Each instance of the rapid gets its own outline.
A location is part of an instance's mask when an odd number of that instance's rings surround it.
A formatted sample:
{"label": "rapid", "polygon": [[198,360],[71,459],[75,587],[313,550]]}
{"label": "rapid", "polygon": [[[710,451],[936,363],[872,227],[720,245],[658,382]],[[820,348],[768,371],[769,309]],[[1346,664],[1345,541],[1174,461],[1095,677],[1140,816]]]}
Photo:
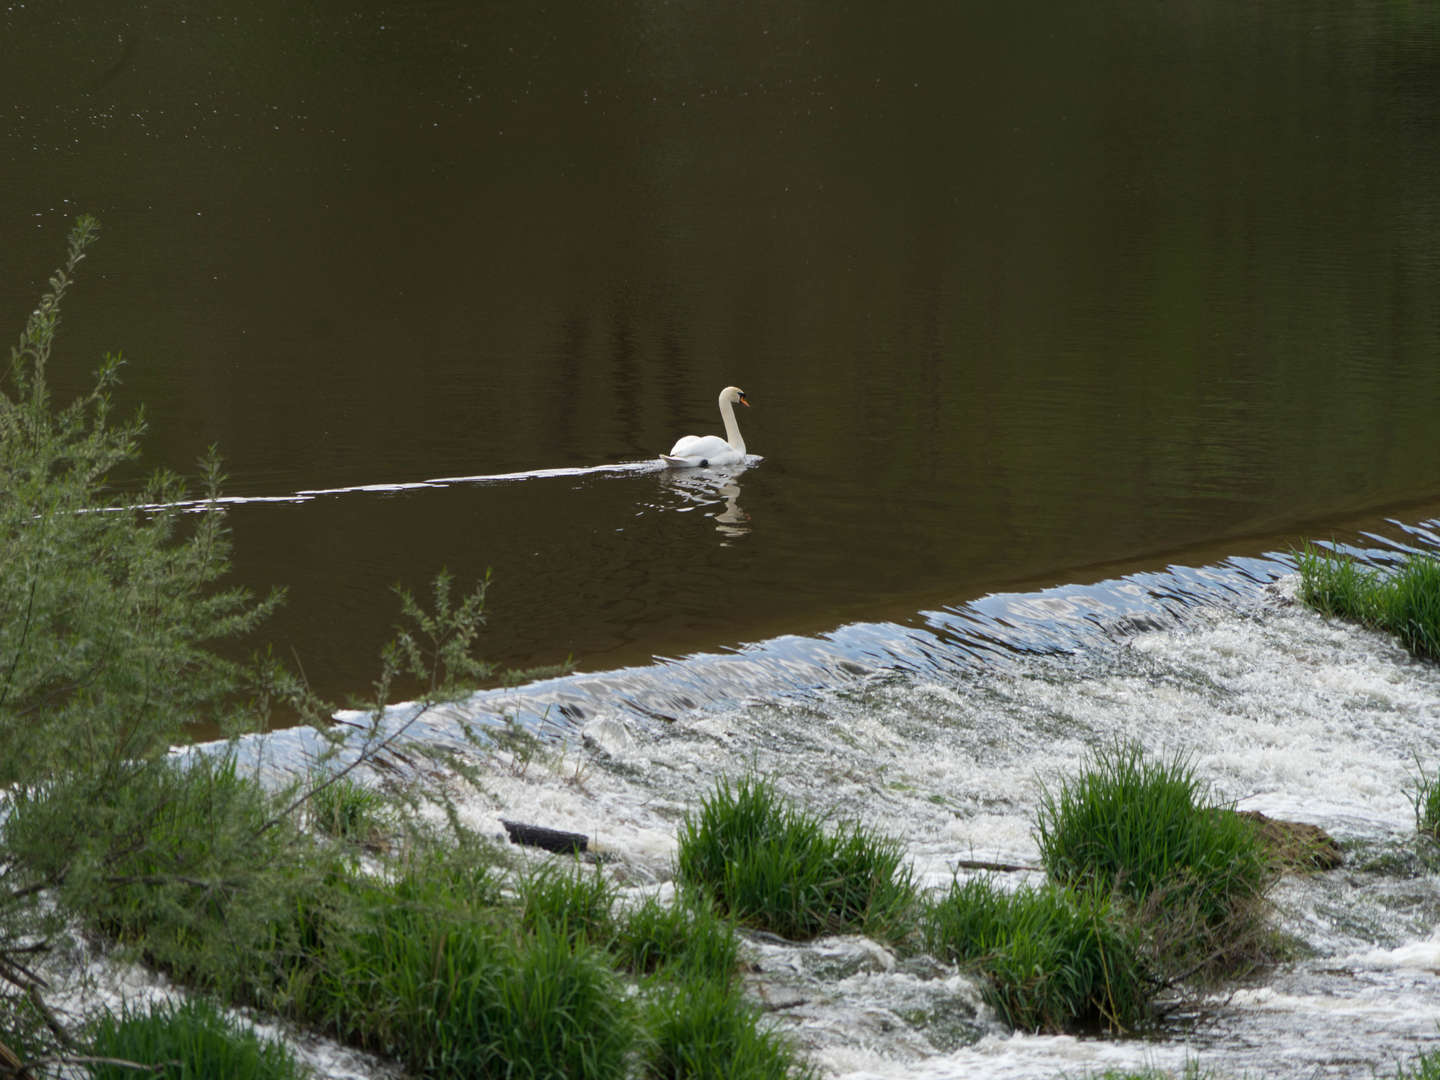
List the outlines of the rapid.
{"label": "rapid", "polygon": [[[1433,771],[1440,756],[1440,671],[1379,634],[1320,616],[1299,603],[1290,556],[1279,552],[1024,594],[999,594],[925,616],[925,627],[861,622],[817,637],[788,637],[616,671],[589,673],[479,694],[458,709],[417,718],[405,737],[460,746],[459,725],[519,723],[544,736],[542,753],[498,752],[489,759],[482,788],[462,803],[469,824],[502,838],[501,818],[586,833],[606,869],[628,892],[670,891],[677,825],[722,777],[761,773],[806,807],[899,836],[922,885],[940,888],[973,863],[1037,866],[1032,826],[1041,790],[1076,771],[1088,754],[1117,740],[1137,740],[1152,756],[1186,755],[1218,799],[1274,817],[1321,826],[1342,845],[1345,860],[1337,871],[1283,878],[1272,894],[1276,925],[1298,943],[1294,958],[1169,1018],[1161,1030],[1138,1038],[1043,1036],[1008,1031],[990,1014],[969,977],[932,959],[897,956],[876,943],[849,937],[799,945],[757,934],[748,939],[751,989],[829,1077],[1038,1078],[1145,1067],[1180,1069],[1189,1059],[1219,1076],[1334,1077],[1381,1075],[1440,1041],[1440,887],[1435,858],[1416,838],[1411,797],[1419,770]],[[1375,566],[1440,547],[1440,522],[1392,523],[1343,549]],[[295,768],[318,748],[312,732],[276,732],[250,747],[271,768]],[[389,722],[413,719],[402,706]]]}

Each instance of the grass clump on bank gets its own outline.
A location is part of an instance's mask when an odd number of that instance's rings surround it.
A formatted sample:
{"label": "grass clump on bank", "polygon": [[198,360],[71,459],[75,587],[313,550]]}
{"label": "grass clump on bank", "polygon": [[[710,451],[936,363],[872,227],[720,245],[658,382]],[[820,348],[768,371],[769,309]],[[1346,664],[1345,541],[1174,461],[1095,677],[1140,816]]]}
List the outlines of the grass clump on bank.
{"label": "grass clump on bank", "polygon": [[321,778],[305,808],[310,827],[321,834],[367,848],[383,848],[394,824],[391,800],[380,789],[347,778],[330,782]]}
{"label": "grass clump on bank", "polygon": [[643,1075],[661,1080],[810,1080],[816,1075],[813,1069],[799,1064],[787,1042],[776,1033],[762,1027],[758,1008],[725,984],[707,979],[692,979],[650,1001],[648,1023],[650,1041],[643,1054]]}
{"label": "grass clump on bank", "polygon": [[1179,755],[1167,761],[1148,761],[1137,744],[1119,744],[1096,753],[1078,777],[1043,792],[1035,830],[1043,864],[1051,880],[1066,886],[1112,892],[1125,900],[1148,936],[1162,970],[1184,978],[1198,971],[1221,973],[1253,960],[1264,932],[1263,896],[1275,873],[1253,823],[1210,799],[1187,759]]}
{"label": "grass clump on bank", "polygon": [[1014,1028],[1054,1032],[1099,1026],[1122,1032],[1140,1027],[1149,1019],[1158,995],[1199,975],[1213,978],[1234,972],[1261,957],[1268,937],[1262,897],[1275,872],[1252,822],[1211,801],[1185,758],[1149,761],[1137,744],[1119,744],[1094,754],[1077,776],[1043,791],[1035,829],[1047,883],[1006,891],[991,876],[953,882],[948,893],[929,906],[924,923],[925,944],[940,957],[971,967],[986,980],[986,999]]}
{"label": "grass clump on bank", "polygon": [[1135,932],[1112,911],[1106,892],[1074,889],[1052,884],[1006,892],[988,876],[953,882],[948,894],[930,908],[925,927],[926,944],[938,957],[974,967],[986,978],[986,998],[1008,1025],[1022,1030],[1060,1032],[1085,1024],[1126,1031],[1144,1021],[1152,990]]}
{"label": "grass clump on bank", "polygon": [[1432,840],[1440,841],[1440,772],[1426,773],[1417,759],[1417,773],[1414,779],[1410,797],[1414,811],[1417,831],[1422,835]]}
{"label": "grass clump on bank", "polygon": [[88,1074],[93,1080],[131,1080],[140,1075],[169,1080],[196,1080],[207,1077],[224,1077],[228,1080],[300,1080],[307,1075],[281,1043],[261,1040],[254,1032],[225,1016],[216,1005],[202,997],[176,1004],[162,1004],[145,1011],[124,1010],[119,1016],[105,1014],[97,1020],[89,1034],[90,1056],[103,1060],[90,1064]]}
{"label": "grass clump on bank", "polygon": [[652,975],[662,971],[683,978],[693,977],[724,983],[732,980],[740,965],[739,947],[731,924],[719,916],[706,897],[681,897],[667,906],[651,895],[620,922],[612,949],[622,969],[636,975]]}
{"label": "grass clump on bank", "polygon": [[1293,554],[1301,577],[1300,599],[1323,614],[1346,618],[1394,634],[1409,652],[1423,659],[1440,660],[1440,560],[1418,554],[1410,556],[1398,569],[1390,573],[1362,567],[1355,560],[1329,549],[1310,544]]}
{"label": "grass clump on bank", "polygon": [[829,830],[822,819],[788,804],[766,780],[748,777],[736,784],[722,779],[694,815],[687,815],[680,829],[677,874],[683,884],[702,890],[713,899],[718,909],[742,923],[795,940],[807,940],[826,933],[862,932],[884,940],[898,940],[913,928],[918,896],[899,842],[852,824]]}

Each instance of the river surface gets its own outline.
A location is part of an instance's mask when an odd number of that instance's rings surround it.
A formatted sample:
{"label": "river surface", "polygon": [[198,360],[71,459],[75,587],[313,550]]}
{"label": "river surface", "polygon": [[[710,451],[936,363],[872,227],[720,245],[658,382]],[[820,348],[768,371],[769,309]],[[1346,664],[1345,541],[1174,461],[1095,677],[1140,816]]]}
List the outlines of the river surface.
{"label": "river surface", "polygon": [[[146,463],[187,473],[211,443],[226,457],[236,542],[236,578],[259,589],[288,585],[290,602],[264,633],[331,698],[366,688],[398,613],[391,585],[422,589],[442,565],[469,581],[494,568],[486,655],[510,666],[574,659],[592,671],[879,617],[914,624],[923,610],[980,596],[1278,547],[1440,496],[1440,8],[1388,2],[978,4],[570,2],[547,4],[224,1],[203,5],[16,0],[0,7],[0,313],[16,335],[79,212],[94,213],[105,229],[70,297],[52,377],[70,392],[110,349],[130,359],[118,405],[147,408]],[[730,383],[750,394],[740,422],[755,464],[724,477],[594,468],[653,460],[681,434],[720,431],[715,398]]]}

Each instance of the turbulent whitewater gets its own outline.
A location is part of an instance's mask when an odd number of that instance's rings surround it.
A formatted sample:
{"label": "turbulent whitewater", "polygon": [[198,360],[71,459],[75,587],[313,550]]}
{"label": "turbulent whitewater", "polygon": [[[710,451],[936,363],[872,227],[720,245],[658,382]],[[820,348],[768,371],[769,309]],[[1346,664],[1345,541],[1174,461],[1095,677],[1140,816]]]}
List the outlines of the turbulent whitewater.
{"label": "turbulent whitewater", "polygon": [[[1440,880],[1415,833],[1410,793],[1418,770],[1440,766],[1440,666],[1416,661],[1384,636],[1318,616],[1295,600],[1296,579],[1284,555],[1175,568],[1097,584],[986,598],[962,609],[931,612],[913,626],[855,624],[820,638],[781,638],[740,649],[480,694],[451,715],[421,717],[408,736],[457,743],[457,722],[497,723],[507,716],[545,735],[547,751],[527,761],[497,753],[483,788],[463,805],[472,825],[501,837],[501,817],[585,833],[624,890],[669,892],[677,825],[722,776],[762,772],[793,800],[900,836],[922,884],[944,887],[965,859],[1034,866],[1039,856],[1031,830],[1041,787],[1073,773],[1089,751],[1121,738],[1137,740],[1154,755],[1187,754],[1220,798],[1269,815],[1318,825],[1341,841],[1346,863],[1336,872],[1284,879],[1274,893],[1275,920],[1302,944],[1297,958],[1203,1005],[1147,1039],[1049,1037],[1010,1033],[990,1015],[969,978],[932,960],[898,957],[870,941],[835,938],[801,946],[757,936],[750,940],[752,990],[829,1077],[1036,1078],[1148,1066],[1177,1070],[1191,1057],[1220,1076],[1308,1077],[1383,1075],[1424,1048],[1440,1048]],[[1352,551],[1376,565],[1437,545],[1432,522]],[[314,748],[308,733],[294,730],[249,745],[270,768],[297,768]]]}

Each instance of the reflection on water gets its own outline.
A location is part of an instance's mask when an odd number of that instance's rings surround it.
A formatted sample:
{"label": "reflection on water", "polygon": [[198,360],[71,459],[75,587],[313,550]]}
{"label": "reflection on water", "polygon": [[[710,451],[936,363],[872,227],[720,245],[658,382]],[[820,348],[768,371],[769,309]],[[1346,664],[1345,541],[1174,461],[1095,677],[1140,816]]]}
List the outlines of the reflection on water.
{"label": "reflection on water", "polygon": [[719,489],[725,500],[725,508],[713,516],[717,524],[717,530],[730,539],[737,539],[747,534],[750,530],[750,516],[738,507],[738,499],[740,492],[740,485],[733,480],[723,483]]}
{"label": "reflection on water", "polygon": [[[688,504],[683,509],[711,506],[720,503],[720,509],[705,512],[716,524],[716,529],[723,537],[721,544],[739,540],[751,532],[750,515],[739,506],[741,490],[739,479],[751,466],[750,462],[742,465],[665,471],[660,476],[661,486],[675,494]],[[751,455],[751,462],[759,461],[758,457]]]}

